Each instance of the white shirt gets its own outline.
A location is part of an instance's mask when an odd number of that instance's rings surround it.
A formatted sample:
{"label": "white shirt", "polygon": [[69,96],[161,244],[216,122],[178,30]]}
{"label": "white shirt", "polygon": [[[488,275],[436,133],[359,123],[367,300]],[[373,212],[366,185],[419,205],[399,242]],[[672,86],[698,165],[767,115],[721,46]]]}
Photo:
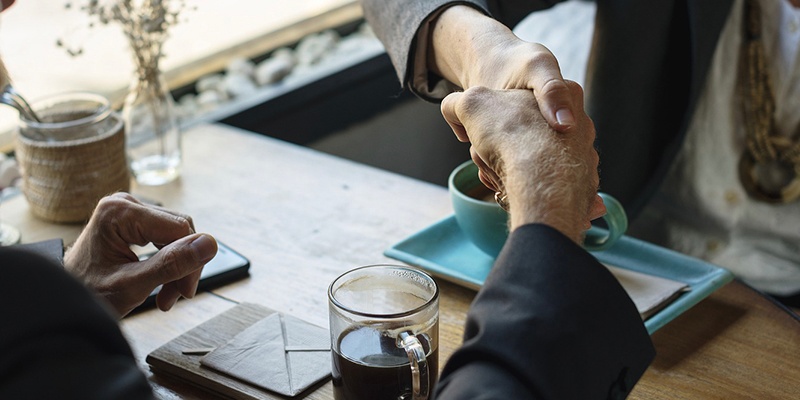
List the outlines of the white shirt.
{"label": "white shirt", "polygon": [[[778,295],[790,295],[800,291],[800,201],[784,205],[769,204],[749,198],[739,181],[738,164],[744,144],[745,135],[740,100],[736,93],[738,60],[742,39],[743,0],[737,0],[719,40],[705,86],[692,119],[685,142],[657,196],[645,210],[632,229],[647,239],[725,267],[756,288]],[[800,45],[800,9],[789,4],[788,0],[759,0],[762,8],[762,39],[775,93],[777,130],[780,134],[792,137],[800,124],[800,67],[798,56]]]}
{"label": "white shirt", "polygon": [[[691,122],[685,143],[659,193],[630,228],[629,234],[726,267],[754,287],[777,295],[788,295],[800,292],[800,202],[784,205],[767,204],[750,199],[742,187],[738,175],[738,165],[745,135],[742,124],[740,99],[735,96],[738,59],[742,38],[743,0],[736,0],[717,46],[707,80]],[[800,59],[800,8],[793,7],[788,0],[761,0],[764,47],[775,92],[777,130],[782,135],[791,136],[800,123]],[[594,14],[594,3],[568,2],[559,4],[550,11],[535,12],[513,30],[524,40],[544,43],[558,56],[562,64],[584,66],[591,40],[574,40],[577,27],[559,30],[565,18],[591,19]],[[413,84],[422,95],[441,97],[458,88],[443,79],[428,89],[425,46],[418,46],[415,61]],[[419,29],[418,42],[427,40],[429,28],[427,22]],[[591,23],[585,23],[579,37],[591,36]]]}

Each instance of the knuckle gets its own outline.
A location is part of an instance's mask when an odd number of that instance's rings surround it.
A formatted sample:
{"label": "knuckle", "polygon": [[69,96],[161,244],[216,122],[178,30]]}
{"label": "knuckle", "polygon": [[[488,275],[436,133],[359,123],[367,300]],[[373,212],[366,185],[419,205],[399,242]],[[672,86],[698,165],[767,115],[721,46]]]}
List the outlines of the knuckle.
{"label": "knuckle", "polygon": [[132,202],[136,202],[136,198],[129,193],[125,192],[116,192],[106,197],[116,198],[127,201]]}
{"label": "knuckle", "polygon": [[464,112],[469,113],[482,107],[485,102],[492,92],[489,88],[481,86],[476,86],[468,89],[464,92],[460,99],[459,106]]}
{"label": "knuckle", "polygon": [[570,93],[574,96],[579,96],[582,98],[584,95],[584,90],[582,86],[578,83],[574,81],[569,80],[565,80],[565,83]]}
{"label": "knuckle", "polygon": [[130,203],[135,202],[135,198],[128,193],[122,192],[117,192],[112,194],[105,196],[98,201],[98,206],[102,205],[104,207],[114,208],[123,207]]}
{"label": "knuckle", "polygon": [[177,224],[183,232],[187,232],[192,233],[194,232],[193,225],[194,227],[191,217],[184,215],[174,215],[174,219]]}
{"label": "knuckle", "polygon": [[120,197],[115,195],[109,195],[111,196],[106,196],[100,199],[95,209],[95,213],[102,214],[115,214],[126,208],[127,201]]}
{"label": "knuckle", "polygon": [[558,62],[556,58],[551,51],[544,46],[540,45],[535,45],[533,51],[529,52],[530,56],[528,59],[528,66],[536,69],[541,68],[558,68]]}
{"label": "knuckle", "polygon": [[185,215],[184,217],[185,221],[185,225],[186,223],[191,232],[194,233],[194,225],[193,220],[191,216]]}
{"label": "knuckle", "polygon": [[525,69],[534,77],[533,88],[538,94],[548,96],[568,96],[573,88],[573,86],[580,86],[576,83],[567,81],[562,78],[559,65],[557,59],[548,51],[545,49],[532,52],[526,62]]}
{"label": "knuckle", "polygon": [[467,89],[463,94],[462,98],[466,101],[474,101],[479,100],[487,96],[491,93],[491,89],[484,86],[475,86]]}
{"label": "knuckle", "polygon": [[162,251],[167,250],[160,259],[158,269],[164,283],[177,279],[185,275],[185,257],[181,257],[180,252],[175,249],[162,249]]}
{"label": "knuckle", "polygon": [[542,95],[549,96],[564,96],[566,99],[570,93],[570,89],[566,82],[559,78],[553,77],[545,81],[541,87],[540,91]]}

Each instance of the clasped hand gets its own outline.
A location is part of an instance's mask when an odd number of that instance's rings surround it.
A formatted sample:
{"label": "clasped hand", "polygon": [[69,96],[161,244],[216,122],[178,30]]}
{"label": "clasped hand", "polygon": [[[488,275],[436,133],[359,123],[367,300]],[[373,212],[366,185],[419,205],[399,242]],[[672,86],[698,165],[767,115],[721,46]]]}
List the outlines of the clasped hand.
{"label": "clasped hand", "polygon": [[597,193],[599,182],[598,168],[599,157],[594,147],[595,132],[594,125],[581,106],[584,92],[576,82],[566,81],[571,103],[577,111],[575,126],[567,132],[557,132],[548,125],[539,108],[531,90],[494,90],[483,87],[474,87],[463,92],[449,94],[441,103],[442,114],[460,141],[471,143],[471,156],[479,168],[480,180],[492,190],[504,190],[508,195],[511,208],[510,226],[512,230],[526,223],[544,223],[557,229],[580,244],[584,233],[591,226],[590,221],[605,215],[606,209]]}

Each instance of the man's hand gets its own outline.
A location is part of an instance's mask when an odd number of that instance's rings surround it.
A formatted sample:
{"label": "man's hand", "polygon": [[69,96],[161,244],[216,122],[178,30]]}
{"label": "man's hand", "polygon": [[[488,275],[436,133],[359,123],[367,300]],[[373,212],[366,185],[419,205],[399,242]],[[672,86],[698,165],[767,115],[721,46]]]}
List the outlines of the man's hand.
{"label": "man's hand", "polygon": [[448,8],[435,20],[428,44],[428,68],[464,89],[481,86],[493,89],[529,89],[534,95],[529,105],[537,104],[548,124],[558,132],[567,132],[578,124],[577,115],[582,111],[583,105],[576,109],[567,83],[562,77],[557,60],[549,50],[540,44],[526,42],[516,36],[508,27],[468,6],[456,5]]}
{"label": "man's hand", "polygon": [[[597,169],[599,158],[593,146],[595,135],[594,125],[587,115],[581,112],[576,119],[576,128],[564,133],[553,131],[544,120],[530,90],[498,90],[476,87],[463,92],[450,94],[442,102],[442,114],[461,142],[471,142],[472,158],[480,168],[480,179],[492,190],[504,190],[508,197],[511,215],[510,222],[512,230],[527,223],[540,222],[554,227],[578,243],[582,242],[583,232],[590,227],[590,221],[603,215],[605,211],[602,200],[597,194],[599,179]],[[577,83],[567,81],[571,102],[582,105],[583,91]]]}
{"label": "man's hand", "polygon": [[[209,235],[195,233],[191,217],[162,208],[143,204],[127,193],[118,193],[101,199],[90,220],[75,243],[68,251],[64,259],[65,268],[81,280],[86,285],[108,301],[121,318],[142,303],[157,285],[164,285],[155,299],[159,309],[167,312],[181,296],[191,299],[195,294],[203,266],[215,256],[218,248],[215,239]],[[132,244],[143,246],[152,242],[160,250],[151,258],[140,262],[137,256],[130,248]]]}

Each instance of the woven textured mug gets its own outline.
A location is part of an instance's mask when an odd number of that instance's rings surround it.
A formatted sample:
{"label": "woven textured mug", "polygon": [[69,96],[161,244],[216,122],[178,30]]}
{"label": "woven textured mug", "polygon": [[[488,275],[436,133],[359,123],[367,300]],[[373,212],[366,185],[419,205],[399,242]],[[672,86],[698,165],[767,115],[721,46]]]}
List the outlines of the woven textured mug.
{"label": "woven textured mug", "polygon": [[130,177],[125,154],[125,134],[122,120],[110,107],[108,100],[96,94],[77,92],[48,97],[31,104],[42,122],[32,121],[20,117],[16,138],[16,155],[20,165],[23,179],[23,190],[33,214],[43,220],[62,223],[83,222],[90,217],[99,199],[106,195],[119,191],[128,191],[130,187]]}

